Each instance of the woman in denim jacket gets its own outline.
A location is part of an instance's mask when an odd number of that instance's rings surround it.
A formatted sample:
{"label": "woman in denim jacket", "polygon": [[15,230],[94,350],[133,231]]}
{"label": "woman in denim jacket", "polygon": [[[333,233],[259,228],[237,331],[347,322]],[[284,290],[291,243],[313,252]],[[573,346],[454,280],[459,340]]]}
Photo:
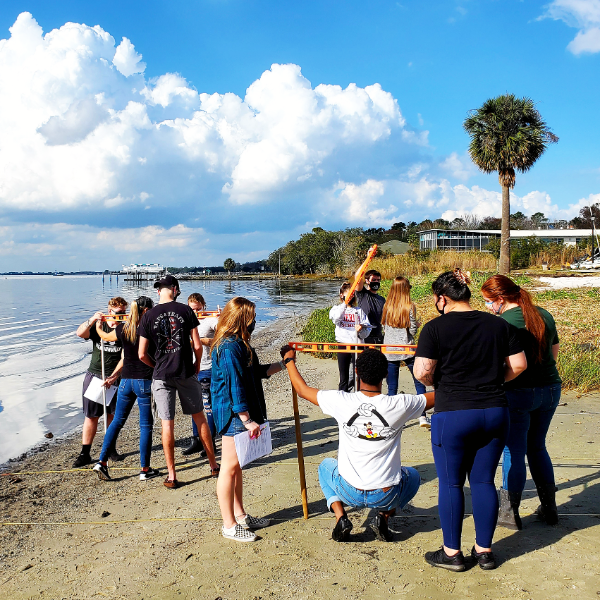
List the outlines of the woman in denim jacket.
{"label": "woman in denim jacket", "polygon": [[266,421],[266,408],[261,379],[283,370],[282,362],[261,366],[256,354],[249,343],[256,321],[255,304],[244,298],[236,297],[229,301],[221,313],[211,348],[212,369],[211,388],[213,416],[217,432],[222,435],[221,468],[217,484],[217,494],[223,520],[222,533],[225,538],[243,542],[251,542],[257,539],[253,529],[268,527],[270,520],[251,516],[244,509],[242,495],[243,491],[242,474],[235,447],[234,435],[247,431],[251,438],[260,436],[260,425]]}

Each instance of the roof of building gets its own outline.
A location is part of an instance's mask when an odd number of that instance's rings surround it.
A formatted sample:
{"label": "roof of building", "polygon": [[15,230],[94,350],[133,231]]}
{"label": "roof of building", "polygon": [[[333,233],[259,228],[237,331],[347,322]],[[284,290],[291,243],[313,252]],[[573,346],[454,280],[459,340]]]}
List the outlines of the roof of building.
{"label": "roof of building", "polygon": [[397,240],[391,240],[380,245],[379,244],[379,248],[384,251],[390,252],[395,255],[404,254],[408,252],[410,248],[410,244]]}

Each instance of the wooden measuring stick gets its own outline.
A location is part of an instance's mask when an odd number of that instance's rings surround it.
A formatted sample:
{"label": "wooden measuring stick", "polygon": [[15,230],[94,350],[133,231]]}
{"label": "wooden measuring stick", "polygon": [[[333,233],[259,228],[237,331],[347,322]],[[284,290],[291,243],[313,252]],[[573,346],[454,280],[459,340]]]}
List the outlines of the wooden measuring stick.
{"label": "wooden measuring stick", "polygon": [[[101,320],[104,321],[112,321],[121,322],[126,321],[129,317],[129,313],[119,313],[121,314],[102,315]],[[194,311],[198,319],[202,319],[214,316],[215,317],[219,317],[221,312],[220,309],[216,311]]]}
{"label": "wooden measuring stick", "polygon": [[345,303],[347,305],[349,304],[360,281],[364,275],[367,270],[369,264],[376,254],[377,250],[377,244],[375,244],[368,250],[367,256],[365,260],[357,272],[354,280],[349,291],[346,296]]}
{"label": "wooden measuring stick", "polygon": [[308,508],[305,470],[300,422],[297,392],[292,384],[293,413],[294,413],[295,428],[297,448],[299,472],[301,492],[304,519],[308,519]]}

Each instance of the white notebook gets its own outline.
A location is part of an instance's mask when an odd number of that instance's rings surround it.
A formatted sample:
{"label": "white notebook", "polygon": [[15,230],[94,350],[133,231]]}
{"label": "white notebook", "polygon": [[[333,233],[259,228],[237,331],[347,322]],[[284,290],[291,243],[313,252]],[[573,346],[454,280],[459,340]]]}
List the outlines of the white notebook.
{"label": "white notebook", "polygon": [[[93,376],[84,394],[85,397],[92,401],[100,404],[104,404],[102,390],[102,379]],[[109,406],[119,387],[112,385],[106,389],[106,405]]]}
{"label": "white notebook", "polygon": [[242,467],[259,458],[272,454],[272,447],[270,427],[268,422],[263,423],[265,424],[260,425],[261,433],[259,437],[252,439],[249,432],[245,431],[235,435],[234,438],[235,446],[240,466]]}

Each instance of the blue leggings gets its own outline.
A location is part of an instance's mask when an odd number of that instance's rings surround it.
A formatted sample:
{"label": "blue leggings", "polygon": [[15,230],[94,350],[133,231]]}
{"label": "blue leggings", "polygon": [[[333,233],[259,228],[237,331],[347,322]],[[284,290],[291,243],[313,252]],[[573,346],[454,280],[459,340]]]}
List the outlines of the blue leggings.
{"label": "blue leggings", "polygon": [[509,423],[509,412],[507,407],[461,410],[434,413],[431,420],[431,434],[433,455],[439,482],[439,511],[445,547],[456,550],[461,549],[461,537],[464,514],[464,486],[467,474],[469,478],[477,543],[482,548],[490,548],[498,516],[498,499],[494,481],[496,470],[507,438]]}

